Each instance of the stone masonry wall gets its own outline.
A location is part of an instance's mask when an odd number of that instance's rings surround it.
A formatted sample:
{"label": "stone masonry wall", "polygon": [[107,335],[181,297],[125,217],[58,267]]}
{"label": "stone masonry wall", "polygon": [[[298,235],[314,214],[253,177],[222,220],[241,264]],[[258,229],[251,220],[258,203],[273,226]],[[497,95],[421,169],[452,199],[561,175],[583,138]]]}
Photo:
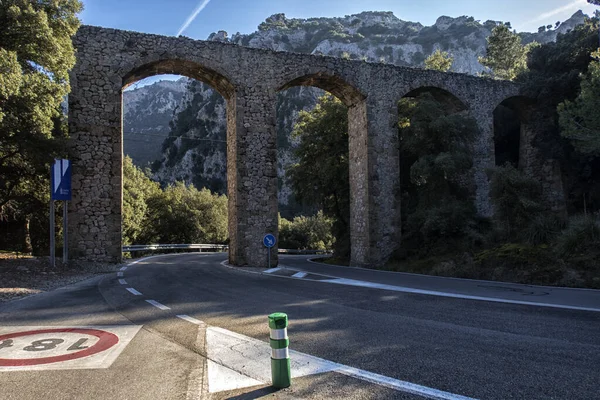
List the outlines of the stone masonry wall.
{"label": "stone masonry wall", "polygon": [[123,87],[148,76],[167,73],[179,74],[200,80],[214,87],[227,101],[228,181],[230,248],[230,262],[237,265],[266,266],[267,254],[261,239],[267,233],[277,234],[277,178],[275,105],[277,92],[292,86],[311,85],[328,91],[340,98],[349,108],[349,125],[352,265],[370,265],[383,263],[400,244],[400,218],[397,129],[396,125],[397,101],[412,90],[423,87],[443,89],[460,100],[477,120],[483,131],[476,145],[475,181],[477,188],[477,208],[482,215],[490,215],[489,185],[483,169],[493,164],[493,139],[491,127],[493,109],[504,99],[518,94],[518,87],[509,83],[478,78],[461,74],[445,73],[326,57],[247,48],[236,45],[146,34],[87,26],[82,26],[74,40],[77,51],[77,63],[71,74],[72,91],[69,97],[69,123],[74,154],[73,165],[73,205],[70,210],[72,222],[70,236],[76,258],[98,261],[118,262],[121,258],[122,156],[121,100]]}

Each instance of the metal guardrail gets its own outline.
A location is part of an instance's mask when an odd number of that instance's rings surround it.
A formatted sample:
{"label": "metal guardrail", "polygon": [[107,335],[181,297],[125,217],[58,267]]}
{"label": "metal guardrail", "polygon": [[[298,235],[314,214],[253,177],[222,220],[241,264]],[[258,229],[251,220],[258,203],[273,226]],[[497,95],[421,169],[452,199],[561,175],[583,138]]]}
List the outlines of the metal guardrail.
{"label": "metal guardrail", "polygon": [[[159,250],[169,250],[182,249],[196,250],[228,251],[228,245],[210,244],[153,244],[151,245],[130,245],[122,246],[122,252],[150,251]],[[330,254],[333,252],[329,250],[308,250],[286,249],[278,249],[279,254]]]}
{"label": "metal guardrail", "polygon": [[228,245],[208,244],[153,244],[151,245],[134,245],[122,246],[122,251],[125,252],[145,251],[158,250],[192,249],[204,250],[202,249],[211,250],[224,251],[228,250]]}

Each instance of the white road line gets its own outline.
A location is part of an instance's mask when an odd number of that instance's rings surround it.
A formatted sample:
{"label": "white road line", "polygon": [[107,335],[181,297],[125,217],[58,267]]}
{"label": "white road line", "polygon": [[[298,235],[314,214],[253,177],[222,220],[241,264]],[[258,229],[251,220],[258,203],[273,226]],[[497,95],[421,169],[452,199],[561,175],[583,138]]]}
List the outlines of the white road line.
{"label": "white road line", "polygon": [[[213,360],[245,377],[261,382],[267,383],[271,381],[271,373],[270,364],[263,361],[269,359],[271,352],[269,343],[217,327],[208,327],[206,331],[206,347],[209,360]],[[296,351],[291,350],[290,354],[292,373],[293,377],[300,377],[329,372],[340,373],[358,379],[396,390],[417,395],[436,400],[472,400],[471,398],[404,381],[337,363]],[[229,383],[238,387],[252,384],[252,381],[245,383],[240,380]],[[209,387],[219,386],[214,383],[215,377],[211,375],[209,369]]]}
{"label": "white road line", "polygon": [[202,325],[203,323],[203,322],[199,320],[194,318],[187,315],[177,315],[178,318],[182,319],[194,324],[198,325]]}
{"label": "white road line", "polygon": [[129,267],[125,266],[121,268],[120,267],[120,271],[124,271],[128,269],[127,268]]}
{"label": "white road line", "polygon": [[276,268],[272,268],[264,271],[263,273],[268,274],[281,270],[281,268],[277,267]]}
{"label": "white road line", "polygon": [[169,310],[170,308],[154,300],[147,300],[145,301],[152,305],[162,310]]}
{"label": "white road line", "polygon": [[125,279],[119,279],[119,283],[122,285],[127,285],[127,283]]}
{"label": "white road line", "polygon": [[124,275],[124,273],[122,272],[117,272],[117,276],[119,277],[123,277]]}
{"label": "white road line", "polygon": [[557,304],[525,301],[513,300],[490,297],[466,295],[462,294],[451,293],[435,291],[418,289],[376,283],[356,280],[343,278],[334,278],[336,279],[321,280],[320,282],[339,284],[343,285],[364,287],[378,289],[400,292],[429,295],[461,299],[485,301],[502,303],[532,306],[545,307],[585,311],[600,312],[600,308],[582,307]]}
{"label": "white road line", "polygon": [[133,288],[126,288],[126,290],[127,290],[133,294],[136,295],[142,295],[142,293]]}
{"label": "white road line", "polygon": [[296,274],[292,275],[292,277],[297,278],[303,278],[308,275],[307,274],[306,272],[297,272]]}

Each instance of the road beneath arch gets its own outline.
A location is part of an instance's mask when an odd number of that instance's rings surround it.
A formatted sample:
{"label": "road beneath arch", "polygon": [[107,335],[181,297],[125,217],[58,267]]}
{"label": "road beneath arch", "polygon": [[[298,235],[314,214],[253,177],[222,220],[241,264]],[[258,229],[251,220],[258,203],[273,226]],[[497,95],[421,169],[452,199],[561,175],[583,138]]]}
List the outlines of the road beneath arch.
{"label": "road beneath arch", "polygon": [[[304,257],[281,257],[282,269],[262,273],[224,266],[225,254],[197,254],[162,255],[132,264],[115,273],[60,290],[0,306],[0,327],[10,331],[12,327],[94,327],[122,335],[127,345],[107,365],[86,368],[82,363],[68,369],[0,370],[3,399],[123,398],[272,398],[418,398],[545,399],[550,398],[589,399],[597,396],[600,359],[600,319],[598,292],[587,291],[551,296],[555,306],[528,305],[438,295],[461,291],[465,281],[437,279],[428,283],[412,281],[410,276],[309,264]],[[269,385],[268,314],[278,311],[288,313],[294,380],[291,388],[273,393]],[[478,294],[499,299],[553,292],[547,288],[478,283]],[[65,334],[64,339],[38,336],[40,353],[53,344],[56,352],[83,351],[85,340]],[[0,357],[22,357],[22,347],[34,348],[31,344],[10,348],[0,341]],[[574,309],[578,293],[582,303],[589,311]],[[427,284],[412,292],[403,289]],[[371,282],[370,288],[356,282]],[[339,277],[344,282],[330,282]]]}

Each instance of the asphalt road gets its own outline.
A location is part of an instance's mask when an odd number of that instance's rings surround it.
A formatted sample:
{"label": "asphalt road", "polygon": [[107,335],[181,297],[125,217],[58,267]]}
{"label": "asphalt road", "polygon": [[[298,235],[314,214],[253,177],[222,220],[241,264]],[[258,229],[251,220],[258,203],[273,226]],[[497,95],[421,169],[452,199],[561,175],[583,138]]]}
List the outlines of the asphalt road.
{"label": "asphalt road", "polygon": [[[137,325],[143,327],[109,368],[88,370],[0,372],[0,398],[14,399],[117,398],[255,398],[263,396],[282,398],[386,398],[413,399],[433,396],[418,396],[375,382],[333,371],[296,378],[290,389],[274,392],[264,380],[256,386],[210,393],[208,386],[212,360],[252,376],[255,361],[250,353],[239,350],[236,365],[227,365],[227,356],[217,352],[215,339],[222,328],[259,346],[268,342],[267,314],[278,311],[289,314],[290,349],[309,355],[388,378],[396,382],[408,382],[452,395],[486,399],[595,399],[600,397],[600,313],[595,312],[470,300],[401,292],[258,274],[221,265],[224,255],[186,254],[152,258],[127,268],[122,277],[113,274],[64,290],[10,303],[0,308],[0,326],[15,325]],[[281,257],[281,263],[295,267],[320,268],[306,263],[303,257]],[[169,309],[160,309],[145,300],[153,300]],[[136,289],[141,295],[135,295],[126,288]],[[181,315],[188,316],[195,324],[182,319]]]}

